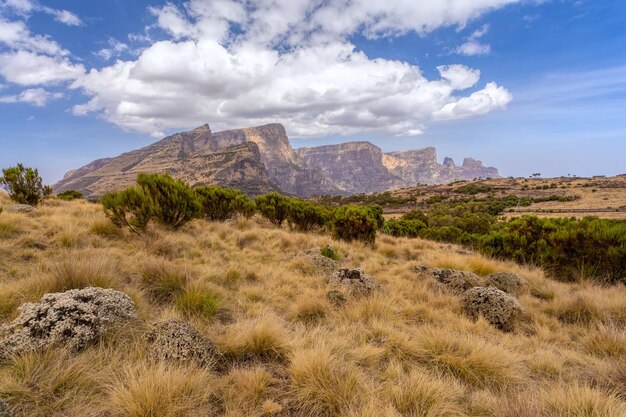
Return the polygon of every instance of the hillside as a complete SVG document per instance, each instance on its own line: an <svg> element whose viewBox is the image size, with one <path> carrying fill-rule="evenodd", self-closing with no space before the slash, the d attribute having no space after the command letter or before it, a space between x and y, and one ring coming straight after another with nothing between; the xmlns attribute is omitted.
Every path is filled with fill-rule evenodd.
<svg viewBox="0 0 626 417"><path fill-rule="evenodd" d="M117 190L131 184L140 172L167 173L192 185L211 184L237 188L251 195L256 195L271 189L278 189L285 193L305 197L320 195L343 195L384 191L422 183L431 184L480 177L498 177L497 169L483 167L481 162L467 157L459 168L447 157L443 165L437 163L435 148L386 154L369 142L355 142L310 148L293 149L284 127L277 123L260 126L213 133L207 124L190 131L174 134L146 147L111 158L98 159L85 166L68 172L53 188L56 193L75 189L91 199L97 199L107 192Z"/></svg>
<svg viewBox="0 0 626 417"><path fill-rule="evenodd" d="M131 296L137 317L76 352L58 347L19 355L0 365L0 401L17 416L98 416L171 417L200 416L474 416L621 417L626 415L626 287L604 287L585 281L567 284L550 280L538 269L488 259L457 246L381 235L373 246L336 241L324 234L296 232L273 226L260 217L221 223L196 220L176 231L154 225L143 238L115 228L104 216L100 204L76 201L47 200L31 214L0 213L0 323L7 324L17 317L20 304L39 301L43 294L92 286L114 289ZM441 282L423 265L476 273L479 281L494 272L515 272L525 283L515 295L523 309L523 320L510 333L499 330L483 318L473 319L464 309L463 296ZM344 304L327 295L336 287L328 280L337 267L360 268L376 285L371 293L348 295ZM168 337L159 323L173 318L183 322L173 334L181 341L189 324L198 329L183 356L169 356L154 347ZM330 244L341 259L336 263L320 254L320 248ZM210 362L195 361L194 352L208 352ZM0 195L0 206L9 205L5 195Z"/></svg>

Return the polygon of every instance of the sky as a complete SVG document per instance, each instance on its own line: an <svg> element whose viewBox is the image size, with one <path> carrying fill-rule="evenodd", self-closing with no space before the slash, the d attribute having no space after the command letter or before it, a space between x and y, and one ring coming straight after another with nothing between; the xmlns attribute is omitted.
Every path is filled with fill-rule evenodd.
<svg viewBox="0 0 626 417"><path fill-rule="evenodd" d="M545 177L565 175L613 175L626 173L626 3L622 0L205 0L150 1L0 0L0 168L21 163L38 168L47 183L58 181L64 173L98 159L142 147L162 137L208 123L214 131L278 122L284 124L295 148L365 139L388 151L436 146L440 163L446 155L460 162L468 155L498 168L503 176L527 176L538 171Z"/></svg>

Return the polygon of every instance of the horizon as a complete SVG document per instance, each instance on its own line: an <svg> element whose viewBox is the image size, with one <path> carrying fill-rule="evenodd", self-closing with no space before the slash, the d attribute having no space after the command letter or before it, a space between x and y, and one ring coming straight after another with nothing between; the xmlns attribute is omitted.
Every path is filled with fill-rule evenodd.
<svg viewBox="0 0 626 417"><path fill-rule="evenodd" d="M625 174L626 134L626 10L620 2L487 0L479 5L467 0L439 3L391 1L382 6L366 0L355 2L278 1L272 8L260 1L246 4L229 0L150 1L79 4L69 1L0 0L0 168L20 163L38 168L47 183L57 182L67 172L99 158L112 157L147 145L161 138L208 123L216 131L261 125L271 121L284 124L293 148L320 146L359 140L371 142L385 152L436 147L438 163L449 156L458 163L468 156L498 169L502 176L526 177L538 171L545 177Z"/></svg>

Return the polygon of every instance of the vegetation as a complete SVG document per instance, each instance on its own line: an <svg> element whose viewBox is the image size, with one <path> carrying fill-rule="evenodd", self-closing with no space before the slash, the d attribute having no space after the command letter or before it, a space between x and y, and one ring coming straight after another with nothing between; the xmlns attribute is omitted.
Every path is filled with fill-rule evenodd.
<svg viewBox="0 0 626 417"><path fill-rule="evenodd" d="M320 206L310 202L298 199L291 199L288 204L287 219L290 225L300 231L304 232L322 228L326 223L329 216L329 212Z"/></svg>
<svg viewBox="0 0 626 417"><path fill-rule="evenodd" d="M83 194L78 191L72 190L67 190L56 195L56 197L62 200L69 201L76 199L80 199L84 198Z"/></svg>
<svg viewBox="0 0 626 417"><path fill-rule="evenodd" d="M137 234L143 233L154 215L154 204L149 194L141 187L136 186L127 188L121 191L108 193L102 197L101 202L106 216L117 226L121 228L127 227L133 232Z"/></svg>
<svg viewBox="0 0 626 417"><path fill-rule="evenodd" d="M332 231L333 237L346 241L358 240L367 243L374 243L378 226L376 215L377 211L374 211L369 208L360 206L343 206L338 208L334 212L332 222Z"/></svg>
<svg viewBox="0 0 626 417"><path fill-rule="evenodd" d="M34 169L29 167L25 167L21 164L17 164L17 166L8 168L2 170L2 177L0 177L0 187L6 190L13 201L19 204L25 204L35 206L46 196L51 194L51 188L42 184L42 179L39 175L38 169Z"/></svg>
<svg viewBox="0 0 626 417"><path fill-rule="evenodd" d="M182 181L174 179L167 174L143 174L138 174L137 183L145 192L150 198L152 205L154 218L163 224L174 228L178 228L199 215L201 208L200 204L196 195L190 187Z"/></svg>
<svg viewBox="0 0 626 417"><path fill-rule="evenodd" d="M274 192L260 196L255 199L256 206L259 212L271 222L277 226L281 226L288 216L289 204L290 202L288 198L278 193Z"/></svg>
<svg viewBox="0 0 626 417"><path fill-rule="evenodd" d="M201 186L194 189L199 198L200 203L202 207L202 215L209 220L216 221L224 221L230 219L236 215L240 215L246 218L251 217L255 211L254 203L250 200L248 196L236 190L228 189L218 186Z"/></svg>

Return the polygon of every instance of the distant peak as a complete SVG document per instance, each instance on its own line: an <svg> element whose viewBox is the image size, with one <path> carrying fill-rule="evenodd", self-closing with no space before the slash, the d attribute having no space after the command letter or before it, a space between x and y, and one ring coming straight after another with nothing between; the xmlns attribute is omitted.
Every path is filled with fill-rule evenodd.
<svg viewBox="0 0 626 417"><path fill-rule="evenodd" d="M208 123L206 123L192 130L195 132L202 131L210 131L210 127Z"/></svg>

